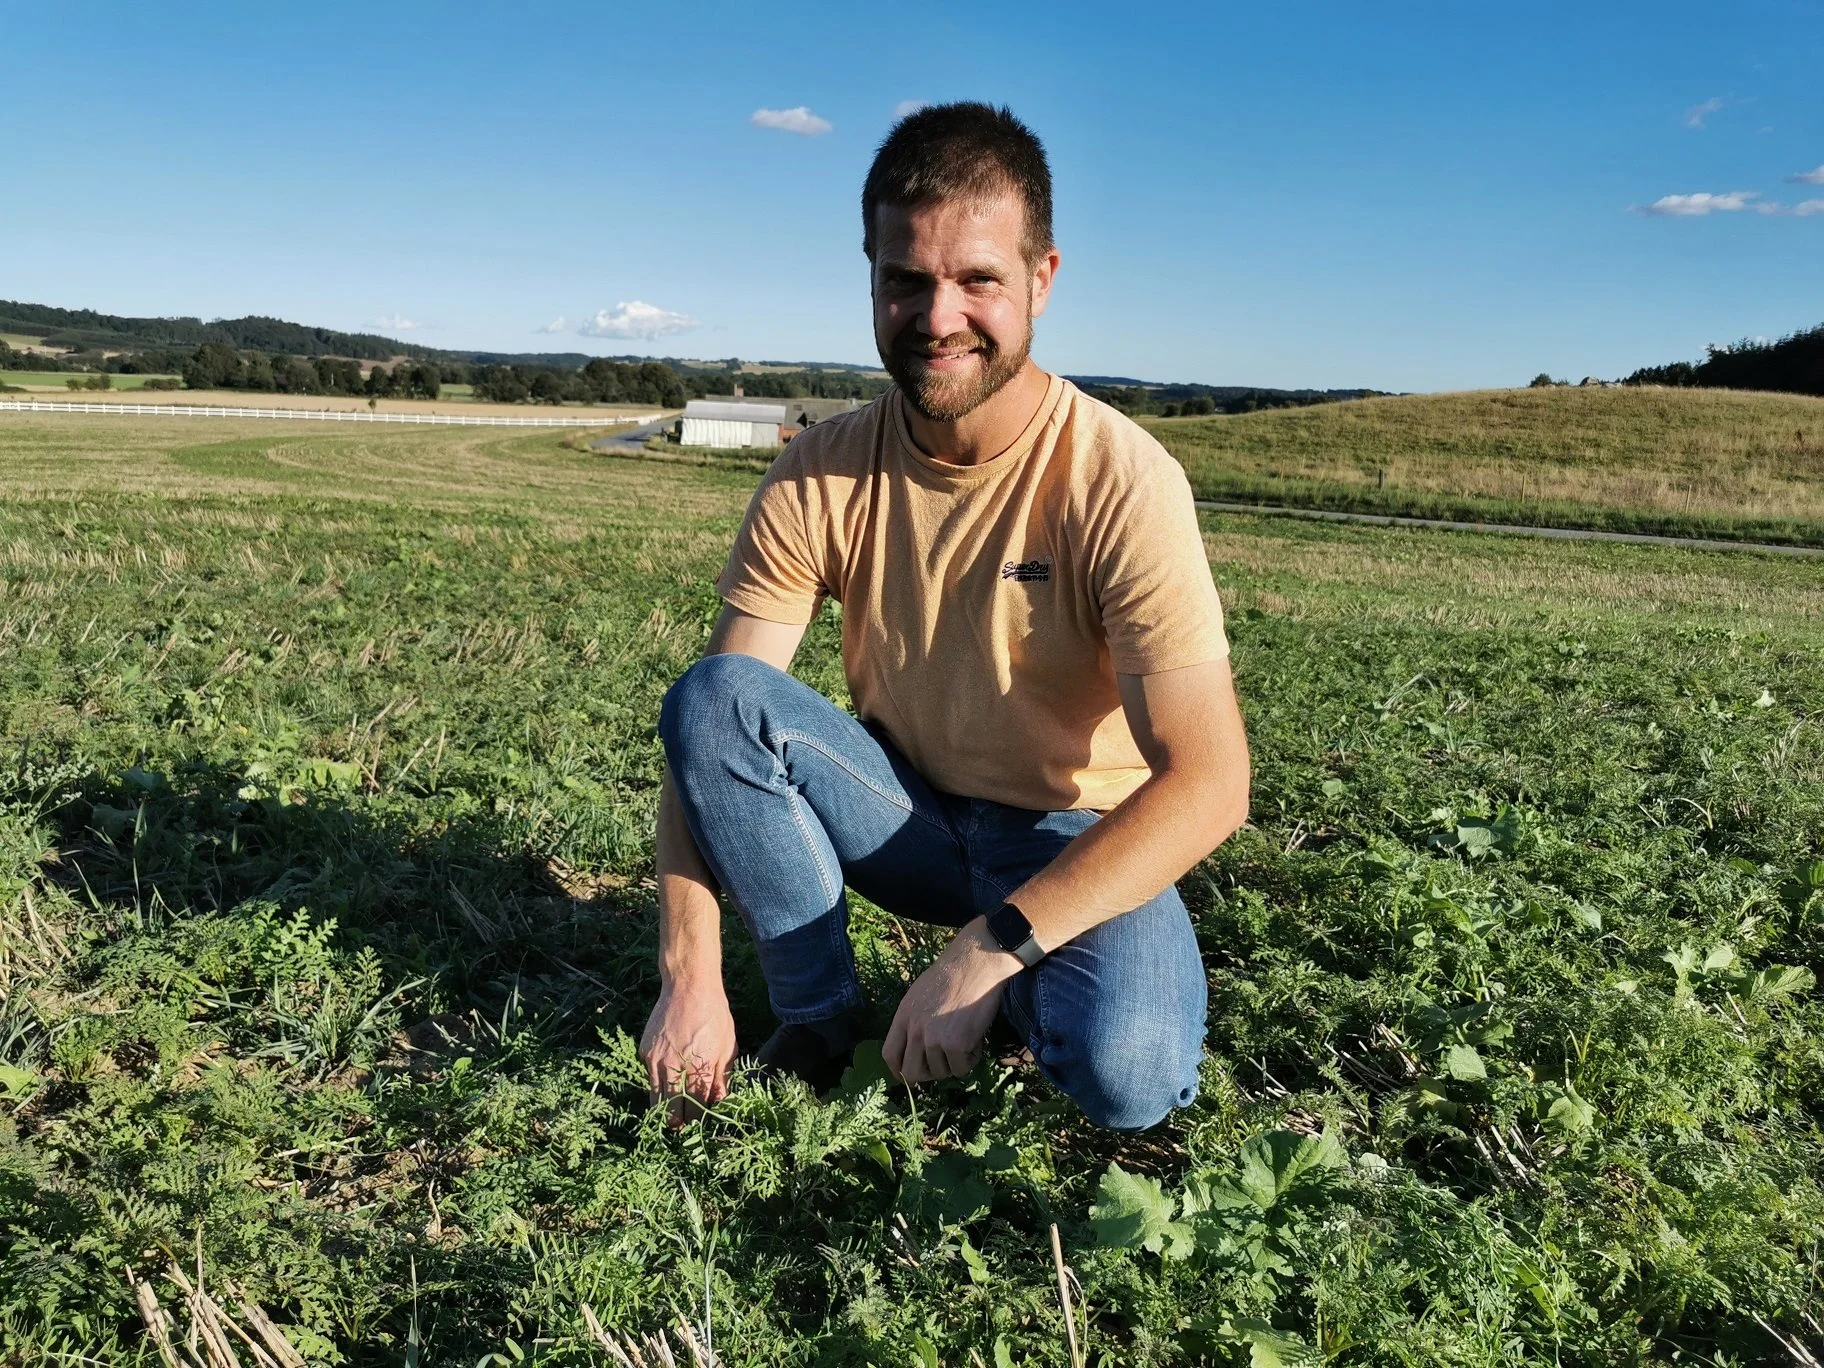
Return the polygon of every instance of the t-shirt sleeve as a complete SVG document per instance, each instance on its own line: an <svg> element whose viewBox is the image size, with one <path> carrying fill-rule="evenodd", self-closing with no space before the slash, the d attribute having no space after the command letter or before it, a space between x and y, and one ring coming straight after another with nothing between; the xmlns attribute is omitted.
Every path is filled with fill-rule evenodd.
<svg viewBox="0 0 1824 1368"><path fill-rule="evenodd" d="M1179 465L1161 450L1154 459L1137 462L1131 482L1114 504L1113 515L1104 526L1097 575L1100 612L1113 668L1119 674L1145 675L1226 658L1229 652L1221 607L1206 554L1189 483Z"/></svg>
<svg viewBox="0 0 1824 1368"><path fill-rule="evenodd" d="M716 587L719 597L739 611L765 620L794 624L810 623L828 591L809 540L806 502L808 481L795 461L781 455L755 492Z"/></svg>

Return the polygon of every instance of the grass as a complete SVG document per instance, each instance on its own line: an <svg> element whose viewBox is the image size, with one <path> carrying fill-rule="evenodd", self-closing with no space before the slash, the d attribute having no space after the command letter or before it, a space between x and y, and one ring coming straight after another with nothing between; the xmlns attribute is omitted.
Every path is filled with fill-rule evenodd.
<svg viewBox="0 0 1824 1368"><path fill-rule="evenodd" d="M0 382L30 390L50 390L62 393L68 393L67 382L72 379L84 382L94 377L92 372L0 371ZM151 379L176 380L177 376L158 376L139 374L115 374L110 377L112 390L132 390L142 388Z"/></svg>
<svg viewBox="0 0 1824 1368"><path fill-rule="evenodd" d="M1824 1015L1813 989L1824 903L1824 591L1814 569L1760 556L1207 519L1257 761L1253 823L1183 884L1210 967L1210 1051L1198 1104L1145 1137L1093 1133L1031 1072L994 1069L913 1095L858 1077L831 1103L748 1081L702 1127L672 1134L646 1106L633 1044L652 997L650 831L659 758L651 727L664 686L697 652L716 608L711 583L755 476L748 469L594 457L545 432L289 432L249 421L0 419L0 739L0 1362L154 1362L127 1270L177 1318L208 1321L179 1278L213 1289L223 1317L254 1328L231 1284L317 1363L612 1363L603 1339L709 1329L726 1365L1064 1363L1066 1338L1047 1232L1058 1223L1089 1363L1588 1364L1788 1361L1777 1337L1819 1350ZM866 983L883 1009L938 944L861 908L856 928ZM769 1027L753 962L729 925L731 995L749 1045ZM800 673L840 699L837 626L813 626Z"/></svg>
<svg viewBox="0 0 1824 1368"><path fill-rule="evenodd" d="M1199 494L1206 498L1437 517L1824 544L1824 400L1800 396L1651 388L1571 388L1381 398L1229 417L1143 421L1185 465Z"/></svg>

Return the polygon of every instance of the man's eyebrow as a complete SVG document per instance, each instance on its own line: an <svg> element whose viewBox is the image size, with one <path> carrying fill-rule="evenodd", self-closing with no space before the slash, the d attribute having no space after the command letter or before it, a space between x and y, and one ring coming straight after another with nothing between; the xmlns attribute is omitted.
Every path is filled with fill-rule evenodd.
<svg viewBox="0 0 1824 1368"><path fill-rule="evenodd" d="M926 269L893 259L883 259L878 267L882 275L931 279L932 273ZM1005 278L1007 273L1002 267L992 263L979 262L970 264L957 273L962 278L984 275L999 279Z"/></svg>

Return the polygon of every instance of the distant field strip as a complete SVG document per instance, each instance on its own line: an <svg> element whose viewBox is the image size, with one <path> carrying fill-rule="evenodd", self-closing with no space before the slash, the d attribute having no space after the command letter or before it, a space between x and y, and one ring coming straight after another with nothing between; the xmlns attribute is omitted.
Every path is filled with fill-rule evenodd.
<svg viewBox="0 0 1824 1368"><path fill-rule="evenodd" d="M1703 550L1752 551L1805 558L1824 558L1824 548L1706 538L1425 518L1205 500L1195 500L1198 508L1213 512L1245 513L1331 522L1350 522L1386 527L1411 528L1540 537L1559 540L1615 542Z"/></svg>
<svg viewBox="0 0 1824 1368"><path fill-rule="evenodd" d="M188 405L0 400L0 411L123 414L198 417L287 419L321 421L394 423L411 425L570 428L647 423L663 417L661 413L565 418L407 413L328 409L289 409Z"/></svg>

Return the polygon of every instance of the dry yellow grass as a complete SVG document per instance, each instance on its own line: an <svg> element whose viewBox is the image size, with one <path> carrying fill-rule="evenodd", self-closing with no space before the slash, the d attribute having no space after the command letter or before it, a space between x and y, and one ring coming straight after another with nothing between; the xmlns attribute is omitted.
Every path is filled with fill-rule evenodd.
<svg viewBox="0 0 1824 1368"><path fill-rule="evenodd" d="M567 449L562 431L298 424L262 420L86 414L50 415L0 413L0 496L13 499L59 498L77 494L151 493L180 499L285 495L385 502L448 513L479 507L512 509L537 519L553 535L573 534L632 506L669 506L685 518L742 507L749 475L710 471L704 480L680 484L658 467Z"/></svg>
<svg viewBox="0 0 1824 1368"><path fill-rule="evenodd" d="M1185 465L1198 491L1210 497L1269 497L1339 506L1453 506L1522 520L1530 511L1587 510L1603 525L1721 521L1824 524L1824 399L1787 395L1642 387L1495 391L1375 399L1231 417L1147 420L1147 425Z"/></svg>

